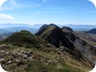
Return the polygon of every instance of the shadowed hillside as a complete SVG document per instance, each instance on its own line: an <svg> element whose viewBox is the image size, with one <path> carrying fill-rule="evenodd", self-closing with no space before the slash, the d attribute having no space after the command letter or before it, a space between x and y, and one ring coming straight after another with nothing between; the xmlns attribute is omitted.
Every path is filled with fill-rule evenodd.
<svg viewBox="0 0 96 72"><path fill-rule="evenodd" d="M66 38L61 29L57 26L53 24L51 24L47 26L47 25L42 26L38 32L37 31L36 35L44 39L50 43L57 47L60 47L61 45L65 47L67 47L71 49L74 49L74 45Z"/></svg>
<svg viewBox="0 0 96 72"><path fill-rule="evenodd" d="M89 33L96 34L96 28L94 28L88 31L86 32Z"/></svg>

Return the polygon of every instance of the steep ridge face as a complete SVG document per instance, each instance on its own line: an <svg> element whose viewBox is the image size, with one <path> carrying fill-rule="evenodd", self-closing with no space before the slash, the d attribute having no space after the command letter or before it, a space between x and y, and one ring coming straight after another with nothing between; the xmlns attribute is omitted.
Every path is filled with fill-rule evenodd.
<svg viewBox="0 0 96 72"><path fill-rule="evenodd" d="M96 54L96 48L93 46L89 44L85 41L83 39L79 38L78 34L77 36L75 32L70 29L72 28L64 27L63 26L62 30L64 34L68 39L68 41L69 39L71 43L72 42L77 50L78 48L82 54L86 57L94 62L93 59L94 61L93 57L94 58ZM96 61L96 58L95 59Z"/></svg>
<svg viewBox="0 0 96 72"><path fill-rule="evenodd" d="M63 33L62 29L57 26L53 24L49 24L51 25L46 25L46 28L44 24L36 34L38 36L44 39L53 45L57 47L58 47L62 46L67 47L71 49L74 49L74 45L67 39Z"/></svg>
<svg viewBox="0 0 96 72"><path fill-rule="evenodd" d="M74 34L82 39L86 41L88 41L88 44L89 42L93 42L96 43L96 38L95 37L92 37L95 36L94 34L87 33L83 31L74 31ZM92 36L92 35L94 35Z"/></svg>
<svg viewBox="0 0 96 72"><path fill-rule="evenodd" d="M75 35L73 30L71 28L67 27L60 28L57 26L53 24L49 24L51 25L46 25L45 27L45 25L41 27L41 29L35 34L38 36L44 39L50 43L58 48L61 48L62 46L66 48L65 49L67 48L70 52L71 49L71 51L75 57L75 58L79 58L78 57L82 59L86 58L92 62L93 63L94 63L94 59L96 58L94 58L96 54L96 50L95 52L96 48L95 47L89 44L83 40L79 38L79 37Z"/></svg>
<svg viewBox="0 0 96 72"><path fill-rule="evenodd" d="M96 47L96 35L94 34L87 33L83 31L74 31L73 33L78 37L86 42L91 45L95 47Z"/></svg>

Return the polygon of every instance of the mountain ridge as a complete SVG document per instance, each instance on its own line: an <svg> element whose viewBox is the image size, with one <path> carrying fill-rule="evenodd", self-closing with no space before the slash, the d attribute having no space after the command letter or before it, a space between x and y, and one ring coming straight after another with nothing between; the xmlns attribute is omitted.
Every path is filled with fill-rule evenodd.
<svg viewBox="0 0 96 72"><path fill-rule="evenodd" d="M75 35L73 30L71 28L67 27L59 28L57 25L56 28L57 26L56 31L54 27L52 31L50 26L52 26L50 25L48 26L47 27L47 28L42 30L42 32L39 32L39 31L35 34L38 36L46 40L53 45L59 48L61 46L68 47L70 49L72 49L73 46L73 48L74 49L79 50L84 56L85 57L86 57L91 60L93 61L93 59L92 58L94 57L94 53L96 56L96 51L95 53L96 48L93 46L89 44L85 41L80 38L78 37L80 36ZM67 46L62 44L65 44L66 42L69 46L70 47ZM56 44L59 44L60 46L56 46ZM71 47L71 44L74 45L72 46ZM65 39L64 40L64 41L61 40ZM59 40L57 39L60 38ZM55 37L56 35L56 39ZM59 35L61 36L58 36Z"/></svg>
<svg viewBox="0 0 96 72"><path fill-rule="evenodd" d="M67 27L65 27L61 28L56 25L52 24L48 25L46 25L40 28L40 31L37 31L40 33L35 34L37 35L31 33L31 32L24 30L17 32L14 33L7 38L1 41L0 42L0 61L3 66L3 68L7 70L7 71L14 72L43 72L41 71L48 72L84 72L88 71L94 67L94 60L96 60L95 53L95 47L93 50L93 46L89 51L90 47L89 44L88 44L81 39L77 36L75 35L73 30L71 28ZM83 52L86 50L88 50L92 55L88 54L89 58L86 57ZM85 50L82 50L81 47L80 48L76 48L79 47L75 45L79 45L80 46L80 44L85 46L84 48ZM93 58L89 59L91 55L91 57ZM85 52L86 54L87 56L87 52Z"/></svg>

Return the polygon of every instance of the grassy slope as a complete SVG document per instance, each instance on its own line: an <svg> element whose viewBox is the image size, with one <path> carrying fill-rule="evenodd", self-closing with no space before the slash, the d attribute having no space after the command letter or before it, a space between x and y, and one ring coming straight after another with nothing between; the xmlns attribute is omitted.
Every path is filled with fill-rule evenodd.
<svg viewBox="0 0 96 72"><path fill-rule="evenodd" d="M24 31L20 32L18 32L12 35L8 38L1 42L0 49L0 58L3 60L0 60L4 68L5 69L9 71L10 72L86 72L92 69L92 66L86 61L81 60L83 61L81 61L75 60L73 56L65 52L62 52L58 49L54 47L45 41L33 35L28 32ZM31 50L31 54L30 52Z"/></svg>
<svg viewBox="0 0 96 72"><path fill-rule="evenodd" d="M65 52L61 55L57 53L59 53L57 49L51 49L50 47L49 51L47 50L39 50L35 48L28 48L20 47L12 46L8 49L3 49L3 46L0 46L0 57L2 57L3 56L4 61L1 62L3 66L5 69L10 71L11 72L86 72L91 69L90 63L89 65L86 62L86 64L84 67L83 62L80 62L73 59L68 53ZM28 51L32 51L32 55L28 57L25 58L23 57L21 51L22 53L22 50ZM8 54L4 56L4 55L5 54L1 52L6 51ZM12 63L11 64L7 64L11 59ZM87 66L89 66L89 67L85 67ZM84 63L85 65L85 62Z"/></svg>

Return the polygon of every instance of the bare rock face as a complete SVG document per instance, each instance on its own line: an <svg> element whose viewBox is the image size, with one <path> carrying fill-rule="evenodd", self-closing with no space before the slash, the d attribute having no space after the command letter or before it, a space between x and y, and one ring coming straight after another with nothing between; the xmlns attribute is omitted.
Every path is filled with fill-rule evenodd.
<svg viewBox="0 0 96 72"><path fill-rule="evenodd" d="M75 48L79 50L85 57L93 61L92 58L92 56L93 58L95 54L96 56L96 52L95 52L96 48L93 46L89 44L85 41L77 36L73 30L70 29L72 28L67 27L63 27L62 30L64 34L68 39L68 40L74 44ZM93 49L94 49L93 51L92 49Z"/></svg>
<svg viewBox="0 0 96 72"><path fill-rule="evenodd" d="M45 28L41 30L41 28L45 26L45 25L40 28L40 30L35 34L38 36L44 39L53 45L57 47L58 47L62 46L67 47L71 49L74 49L74 45L67 39L62 30L62 29L57 26L53 24L49 24L51 25L47 25L47 27L45 27Z"/></svg>

